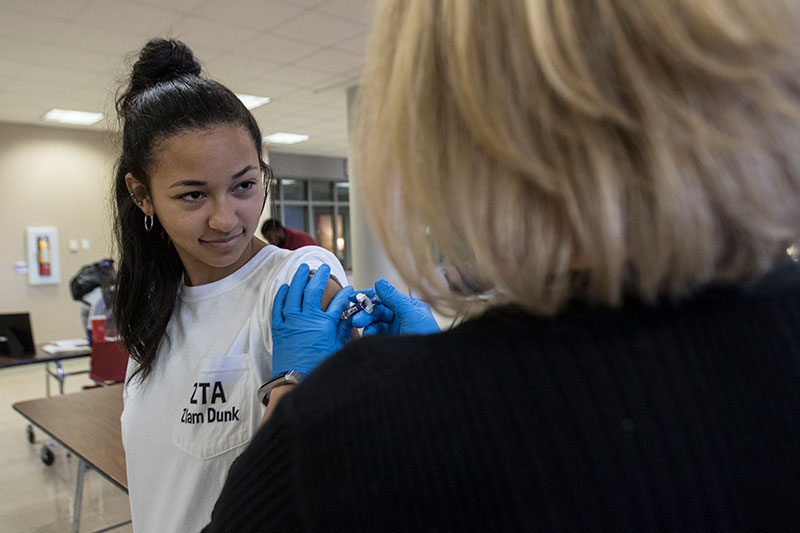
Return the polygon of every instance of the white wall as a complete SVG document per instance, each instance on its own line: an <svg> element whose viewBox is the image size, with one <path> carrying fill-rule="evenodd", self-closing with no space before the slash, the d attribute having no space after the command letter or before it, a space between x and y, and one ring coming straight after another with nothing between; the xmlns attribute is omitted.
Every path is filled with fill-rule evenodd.
<svg viewBox="0 0 800 533"><path fill-rule="evenodd" d="M31 312L35 342L41 343L55 339L82 336L79 315L80 304L72 300L69 290L69 280L84 265L111 255L111 225L109 205L115 150L109 134L74 129L0 124L0 312ZM26 275L14 274L13 262L26 260L25 231L26 226L53 226L58 227L61 269L61 282L56 285L30 286ZM68 239L89 239L90 250L68 251Z"/></svg>

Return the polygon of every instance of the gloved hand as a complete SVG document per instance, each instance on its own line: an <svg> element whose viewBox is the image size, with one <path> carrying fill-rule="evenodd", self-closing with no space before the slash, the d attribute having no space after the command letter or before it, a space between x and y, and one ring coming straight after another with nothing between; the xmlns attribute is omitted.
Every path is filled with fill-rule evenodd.
<svg viewBox="0 0 800 533"><path fill-rule="evenodd" d="M309 266L303 263L296 272L290 285L282 285L275 296L272 312L272 375L275 376L283 372L294 370L307 375L325 358L339 349L350 340L350 327L340 327L340 315L347 306L354 291L352 287L348 286L339 291L330 303L326 311L321 310L321 299L330 275L330 267L325 264L321 265L309 280Z"/></svg>
<svg viewBox="0 0 800 533"><path fill-rule="evenodd" d="M375 283L375 288L362 291L371 297L376 294L380 299L380 303L375 304L372 314L361 311L352 317L352 327L364 327L363 335L387 334L396 335L429 334L439 332L440 329L428 305L410 296L400 292L386 280L380 279Z"/></svg>

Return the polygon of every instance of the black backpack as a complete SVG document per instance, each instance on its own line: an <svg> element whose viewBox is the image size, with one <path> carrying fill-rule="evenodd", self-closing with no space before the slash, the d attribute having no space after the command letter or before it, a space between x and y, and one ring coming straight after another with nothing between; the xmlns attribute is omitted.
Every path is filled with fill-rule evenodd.
<svg viewBox="0 0 800 533"><path fill-rule="evenodd" d="M77 301L82 301L83 297L97 287L108 287L112 281L114 276L114 271L113 260L109 259L105 259L95 263L83 266L75 276L70 281L70 287L72 298Z"/></svg>

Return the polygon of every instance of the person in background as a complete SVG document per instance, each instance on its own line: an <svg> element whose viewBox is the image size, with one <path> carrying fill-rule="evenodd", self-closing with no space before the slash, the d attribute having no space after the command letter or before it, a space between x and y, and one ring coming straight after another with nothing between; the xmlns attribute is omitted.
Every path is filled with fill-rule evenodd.
<svg viewBox="0 0 800 533"><path fill-rule="evenodd" d="M448 292L430 249L435 244L451 264L470 265L464 276L493 284L494 298L488 310L448 331L436 334L425 307L379 280L373 289L382 300L367 320L370 335L343 348L282 397L276 410L232 468L206 531L792 531L800 522L800 271L785 252L800 232L800 5L794 0L514 0L460 1L396 0L377 3L356 119L354 161L369 219L406 283L438 307L459 306L466 296ZM320 339L315 313L294 312L299 302L277 297L272 319L311 342Z"/></svg>
<svg viewBox="0 0 800 533"><path fill-rule="evenodd" d="M301 247L308 246L316 246L318 245L311 235L302 231L296 230L283 226L279 220L275 219L268 219L262 225L261 232L268 243L283 248L290 250L295 250Z"/></svg>
<svg viewBox="0 0 800 533"><path fill-rule="evenodd" d="M201 66L189 48L181 41L156 39L146 43L133 67L127 87L116 101L122 125L122 147L114 179L115 236L119 255L114 311L121 339L130 355L121 419L133 528L145 532L197 531L207 522L230 465L251 439L266 411L255 395L261 384L288 368L303 371L306 367L290 353L275 358L272 350L271 305L280 285L299 272L317 297L306 299L307 312L315 299L317 310L336 325L351 288L332 298L347 277L332 253L314 246L294 252L269 246L254 236L264 206L270 170L262 158L262 137L255 119L231 90L201 75Z"/></svg>

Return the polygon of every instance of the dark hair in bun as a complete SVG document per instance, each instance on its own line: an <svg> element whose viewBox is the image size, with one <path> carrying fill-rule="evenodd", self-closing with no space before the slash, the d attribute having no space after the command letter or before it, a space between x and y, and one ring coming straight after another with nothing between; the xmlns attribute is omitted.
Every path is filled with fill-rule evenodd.
<svg viewBox="0 0 800 533"><path fill-rule="evenodd" d="M153 39L145 45L132 69L126 88L118 95L116 106L122 128L122 152L116 165L114 191L114 229L115 241L120 255L116 283L116 294L113 308L121 338L130 355L139 365L136 374L143 380L149 375L176 301L176 295L182 279L183 265L174 247L156 218L151 232L145 230L141 212L131 198L124 177L129 173L148 189L155 150L160 143L173 135L189 130L202 130L222 124L240 126L249 132L258 154L266 189L271 178L271 171L263 160L262 138L256 120L235 94L222 84L201 76L201 66L191 50L185 43L175 40Z"/></svg>
<svg viewBox="0 0 800 533"><path fill-rule="evenodd" d="M127 88L117 99L117 112L122 117L130 101L143 91L159 83L171 80L186 75L200 76L202 68L189 47L181 41L176 40L152 39L142 49L132 70Z"/></svg>

